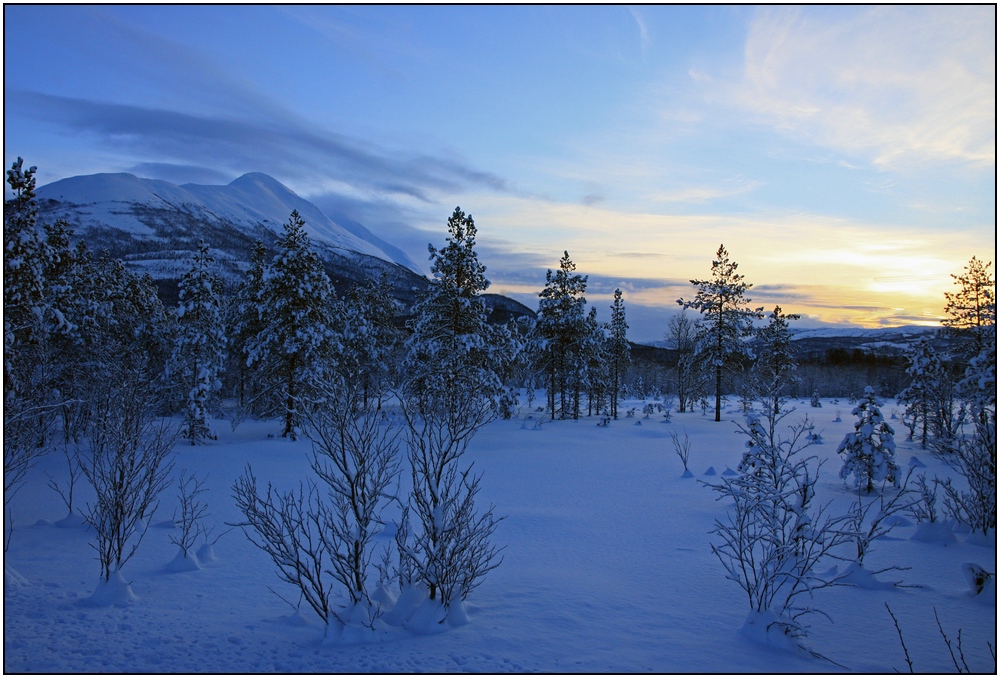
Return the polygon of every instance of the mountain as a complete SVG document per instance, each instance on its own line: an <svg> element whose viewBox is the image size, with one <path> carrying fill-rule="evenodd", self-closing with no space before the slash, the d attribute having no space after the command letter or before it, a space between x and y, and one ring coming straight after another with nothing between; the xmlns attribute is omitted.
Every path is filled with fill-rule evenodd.
<svg viewBox="0 0 1000 678"><path fill-rule="evenodd" d="M256 240L263 242L270 256L276 253L276 243L293 209L298 211L336 289L343 294L351 285L385 276L404 317L428 282L404 252L372 234L363 224L348 220L334 221L320 209L267 174L247 173L227 185L176 184L119 173L70 177L36 189L41 223L65 219L93 251L107 250L111 256L122 259L130 269L150 273L158 285L161 298L169 305L177 301L177 286L202 238L209 244L218 275L233 286L245 275ZM487 295L486 303L498 320L534 314L517 301L497 295Z"/></svg>
<svg viewBox="0 0 1000 678"><path fill-rule="evenodd" d="M824 355L831 350L837 349L850 351L859 350L869 353L889 355L901 355L911 348L922 338L928 338L938 351L948 351L949 340L939 333L940 327L909 325L874 329L848 326L831 326L815 328L790 328L791 336L797 355L801 358ZM673 343L664 340L647 343L650 347L664 349L673 349Z"/></svg>
<svg viewBox="0 0 1000 678"><path fill-rule="evenodd" d="M93 250L107 249L112 256L122 258L131 269L149 272L160 286L161 294L168 303L176 293L176 283L184 273L201 238L208 242L216 261L217 272L232 283L241 278L247 267L255 241L260 239L273 255L278 237L293 210L297 210L334 283L341 289L352 283L386 275L399 302L409 305L415 298L415 292L426 285L426 278L415 272L415 266L401 251L384 243L358 223L344 229L316 207L265 173L247 173L227 185L174 184L123 173L72 177L40 187L36 192L41 222L65 219Z"/></svg>

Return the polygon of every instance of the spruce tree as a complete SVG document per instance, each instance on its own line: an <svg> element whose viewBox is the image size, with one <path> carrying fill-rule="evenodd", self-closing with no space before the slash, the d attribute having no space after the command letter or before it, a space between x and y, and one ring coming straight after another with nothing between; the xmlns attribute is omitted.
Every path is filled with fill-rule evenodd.
<svg viewBox="0 0 1000 678"><path fill-rule="evenodd" d="M170 363L171 378L182 393L184 405L184 423L180 435L194 445L216 437L209 422L211 408L221 387L220 376L224 364L226 340L223 326L219 295L220 281L209 269L214 260L210 255L208 245L202 240L189 270L180 281L177 314L178 327Z"/></svg>
<svg viewBox="0 0 1000 678"><path fill-rule="evenodd" d="M251 344L263 329L264 325L261 314L261 306L266 268L266 251L262 242L258 240L251 254L250 265L244 278L237 288L226 310L226 322L228 342L228 367L226 372L230 382L227 387L236 397L236 413L234 419L234 427L248 413L254 416L264 416L276 407L265 402L266 391L257 388L261 380L253 378L260 372L249 367L251 360L249 352Z"/></svg>
<svg viewBox="0 0 1000 678"><path fill-rule="evenodd" d="M488 542L497 525L492 506L479 513L474 502L482 479L460 460L478 429L501 414L513 396L500 377L514 359L515 346L509 329L488 325L488 312L480 294L490 286L475 249L477 231L473 218L457 207L448 221L449 236L443 249L430 248L433 278L426 292L416 306L412 337L407 341L400 401L407 428L412 487L402 520L403 528L397 534L397 544L406 568L417 573L433 600L439 600L446 610L461 602L488 571L499 565L498 549ZM409 528L410 515L417 521L416 529Z"/></svg>
<svg viewBox="0 0 1000 678"><path fill-rule="evenodd" d="M798 314L783 314L780 306L776 306L768 316L768 324L755 331L759 346L755 364L760 394L763 401L776 415L780 413L780 407L786 395L783 391L795 381L794 373L797 367L788 321L800 319Z"/></svg>
<svg viewBox="0 0 1000 678"><path fill-rule="evenodd" d="M885 421L880 409L882 403L876 396L871 386L867 386L863 400L853 409L852 414L858 417L854 433L848 433L838 447L837 451L845 460L839 476L844 479L853 474L859 487L868 494L872 491L875 483L886 481L898 487L900 479L900 470L895 461L894 429Z"/></svg>
<svg viewBox="0 0 1000 678"><path fill-rule="evenodd" d="M618 419L618 402L623 383L625 369L630 361L630 347L626 335L628 329L621 289L615 289L611 320L609 328L610 332L609 340L610 368L610 386L611 390L610 399L611 415L614 419Z"/></svg>
<svg viewBox="0 0 1000 678"><path fill-rule="evenodd" d="M556 397L558 393L561 418L571 416L578 418L580 410L572 405L579 400L573 397L573 385L580 382L575 377L576 371L580 369L579 354L586 327L585 313L587 276L574 273L576 267L570 258L568 252L564 252L559 268L554 274L551 269L547 271L545 288L539 294L540 299L535 332L540 364L548 377L548 401L550 416L554 419L556 415Z"/></svg>
<svg viewBox="0 0 1000 678"><path fill-rule="evenodd" d="M745 355L745 347L742 340L753 332L752 320L763 317L762 308L752 309L746 306L751 300L746 294L753 284L745 282L743 275L736 273L738 263L729 260L729 254L721 244L712 265L712 279L689 281L698 288L694 301L677 300L682 307L695 309L703 315L704 321L697 341L697 350L715 369L715 421L721 421L722 381L724 368L736 358Z"/></svg>
<svg viewBox="0 0 1000 678"><path fill-rule="evenodd" d="M334 290L305 231L305 223L297 211L293 211L278 242L279 249L264 277L259 309L262 326L258 335L250 340L247 348L248 367L258 369L264 392L280 394L280 405L273 414L280 414L284 421L282 436L295 439L302 419L301 407L309 407L323 378L322 372L336 345L333 312Z"/></svg>
<svg viewBox="0 0 1000 678"><path fill-rule="evenodd" d="M912 429L920 428L920 444L925 450L930 436L939 436L950 437L954 416L952 412L954 401L954 384L948 370L928 339L924 336L907 355L908 366L905 373L910 377L910 383L897 397L898 402L905 405L904 419Z"/></svg>

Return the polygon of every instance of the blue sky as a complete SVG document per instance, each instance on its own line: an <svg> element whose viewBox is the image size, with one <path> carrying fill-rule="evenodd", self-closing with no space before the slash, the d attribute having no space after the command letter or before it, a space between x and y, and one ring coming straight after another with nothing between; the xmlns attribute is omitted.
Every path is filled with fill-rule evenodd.
<svg viewBox="0 0 1000 678"><path fill-rule="evenodd" d="M973 255L993 261L995 242L996 7L508 6L4 6L5 164L20 156L38 168L40 184L79 174L122 171L183 183L225 183L248 171L265 171L332 214L355 219L424 262L427 242L443 243L447 218L456 204L476 217L482 258L496 290L534 305L545 275L566 249L590 282L588 298L606 317L614 287L623 287L634 340L659 339L679 297L694 296L688 279L708 277L712 256L723 242L751 283L753 303L805 315L800 324L841 323L871 326L937 322L951 279Z"/></svg>

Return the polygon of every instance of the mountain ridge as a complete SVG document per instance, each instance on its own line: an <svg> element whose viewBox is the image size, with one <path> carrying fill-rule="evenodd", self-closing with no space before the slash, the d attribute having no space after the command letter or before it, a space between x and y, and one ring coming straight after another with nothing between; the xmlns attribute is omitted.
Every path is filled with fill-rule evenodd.
<svg viewBox="0 0 1000 678"><path fill-rule="evenodd" d="M209 245L214 271L231 287L244 278L255 243L262 241L270 259L277 251L277 241L293 209L303 218L313 246L338 292L368 280L386 278L403 317L430 282L401 250L373 235L364 225L352 221L343 227L313 204L265 173L249 172L224 185L182 184L144 178L128 173L105 173L65 178L36 189L40 223L65 220L75 232L74 240L84 239L93 251L105 250L134 270L151 274L165 303L175 303L178 285L202 239ZM533 314L532 310L513 300L495 295L487 304L506 318Z"/></svg>

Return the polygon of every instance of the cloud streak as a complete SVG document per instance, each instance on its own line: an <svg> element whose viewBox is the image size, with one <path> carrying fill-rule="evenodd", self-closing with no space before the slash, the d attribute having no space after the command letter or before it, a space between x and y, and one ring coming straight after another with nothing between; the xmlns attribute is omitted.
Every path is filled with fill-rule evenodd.
<svg viewBox="0 0 1000 678"><path fill-rule="evenodd" d="M255 170L267 171L283 180L309 184L328 180L347 183L363 193L411 197L424 202L432 201L434 193L450 193L474 187L500 191L508 190L506 180L453 159L412 152L394 152L342 135L275 118L261 121L201 114L21 91L11 93L15 106L74 134L88 134L133 156L162 158L171 162L228 170L238 174Z"/></svg>

